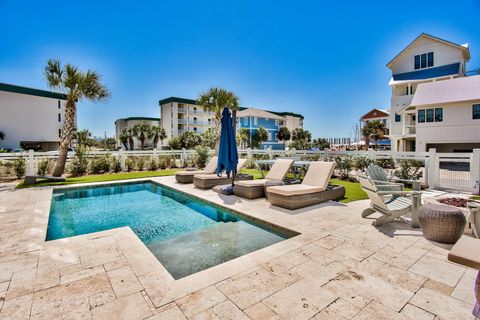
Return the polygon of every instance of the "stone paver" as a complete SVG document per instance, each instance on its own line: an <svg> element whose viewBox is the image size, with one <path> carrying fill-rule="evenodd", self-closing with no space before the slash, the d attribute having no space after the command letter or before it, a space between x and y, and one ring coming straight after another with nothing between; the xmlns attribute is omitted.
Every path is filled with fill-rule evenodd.
<svg viewBox="0 0 480 320"><path fill-rule="evenodd" d="M371 224L371 219L361 219L360 212L368 205L368 201L357 201L346 205L330 202L293 214L272 207L263 199L248 201L232 197L227 201L215 193L175 183L172 176L151 179L217 204L229 207L255 219L263 220L300 233L300 235L215 267L181 279L175 280L129 228L121 228L85 235L45 242L52 187L16 190L4 187L0 193L0 319L153 319L251 319L255 320L324 319L470 319L473 306L473 281L477 272L447 261L449 246L438 245L423 239L420 230L411 229L405 222L394 222L375 229Z"/></svg>

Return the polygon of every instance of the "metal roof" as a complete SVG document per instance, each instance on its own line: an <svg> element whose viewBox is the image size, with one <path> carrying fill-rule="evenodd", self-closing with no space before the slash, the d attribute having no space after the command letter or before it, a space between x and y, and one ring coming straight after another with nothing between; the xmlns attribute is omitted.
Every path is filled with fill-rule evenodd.
<svg viewBox="0 0 480 320"><path fill-rule="evenodd" d="M413 71L399 74L393 74L393 80L396 81L419 80L422 80L440 77L454 75L458 75L460 72L460 63L451 64L435 67Z"/></svg>
<svg viewBox="0 0 480 320"><path fill-rule="evenodd" d="M245 117L250 116L262 118L278 120L285 120L285 118L276 114L269 112L264 110L251 108L248 108L237 112L237 117Z"/></svg>
<svg viewBox="0 0 480 320"><path fill-rule="evenodd" d="M26 87L15 85L4 83L0 83L0 91L10 92L15 93L29 95L42 97L55 99L66 100L67 100L67 95L62 93L55 92L37 89Z"/></svg>

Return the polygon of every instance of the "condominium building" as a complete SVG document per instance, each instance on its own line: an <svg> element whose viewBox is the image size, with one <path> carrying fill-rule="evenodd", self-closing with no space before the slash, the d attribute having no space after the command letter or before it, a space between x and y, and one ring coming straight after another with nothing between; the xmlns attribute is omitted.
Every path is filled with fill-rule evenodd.
<svg viewBox="0 0 480 320"><path fill-rule="evenodd" d="M392 89L390 123L390 138L392 142L392 151L425 151L430 147L442 144L450 144L441 146L442 150L471 150L472 144L480 141L475 135L464 133L466 127L470 126L474 120L472 110L467 113L467 109L476 108L464 106L464 111L453 105L467 103L462 97L463 86L476 86L476 80L455 80L467 76L466 64L471 59L468 44L458 44L426 34L422 33L386 65L392 72L392 77L389 83ZM440 90L445 90L442 95L445 99L441 100L429 99L424 97L432 97L430 91L440 93ZM441 135L431 135L435 129L438 134L443 130ZM450 91L455 91L455 95L451 96ZM480 90L480 86L472 91ZM421 93L421 98L415 97ZM468 141L464 139L468 136Z"/></svg>
<svg viewBox="0 0 480 320"><path fill-rule="evenodd" d="M214 112L205 111L202 106L197 105L196 100L175 97L171 97L159 101L161 125L166 131L167 137L166 142L169 138L177 136L187 131L193 132L201 134L209 128L214 128ZM279 149L283 148L283 142L278 141L278 130L282 127L286 127L291 131L297 128L303 128L303 116L299 114L288 112L280 112L268 111L259 109L242 107L237 113L237 129L244 128L248 128L251 132L250 136L252 137L256 129L263 126L269 133L268 141L262 143L260 147L265 148Z"/></svg>
<svg viewBox="0 0 480 320"><path fill-rule="evenodd" d="M115 122L115 132L116 146L119 148L125 148L125 146L120 142L120 136L125 129L132 128L136 125L140 124L144 124L152 126L160 126L160 118L144 117L128 117L130 118L117 119ZM135 149L140 148L140 143L137 137L133 138ZM149 148L153 148L152 140L147 139L145 143L145 147ZM161 146L156 146L159 147Z"/></svg>
<svg viewBox="0 0 480 320"><path fill-rule="evenodd" d="M18 149L44 151L58 150L63 124L66 99L66 95L60 93L36 89L4 83L0 83L0 131L4 133L4 138L0 140L0 149Z"/></svg>

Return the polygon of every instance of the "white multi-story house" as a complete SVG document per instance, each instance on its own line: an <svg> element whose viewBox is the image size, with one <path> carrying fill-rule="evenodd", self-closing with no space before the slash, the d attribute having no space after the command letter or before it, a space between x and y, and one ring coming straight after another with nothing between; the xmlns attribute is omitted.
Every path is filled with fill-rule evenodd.
<svg viewBox="0 0 480 320"><path fill-rule="evenodd" d="M161 125L166 131L167 137L166 141L187 131L201 134L209 128L214 128L214 113L205 111L201 106L197 105L196 100L174 97L170 97L159 101ZM269 138L268 142L263 143L261 147L283 148L283 143L279 142L277 138L278 129L283 126L287 127L291 131L297 128L303 128L303 116L299 114L288 112L281 112L269 111L258 109L241 107L237 114L239 123L238 128L250 128L253 130L257 127L262 126L269 131Z"/></svg>
<svg viewBox="0 0 480 320"><path fill-rule="evenodd" d="M3 83L0 83L0 131L4 133L4 139L0 141L0 148L9 149L19 149L43 151L50 151L57 150L59 146L61 131L63 127L65 105L66 101L66 95L60 93L36 89Z"/></svg>
<svg viewBox="0 0 480 320"><path fill-rule="evenodd" d="M115 122L115 132L116 146L120 148L125 148L125 146L121 143L120 139L120 135L121 135L124 129L131 128L138 124L145 124L151 126L160 126L160 118L146 117L128 117L130 118L117 119ZM145 147L152 148L153 144L151 139L147 139L145 143ZM140 148L140 143L137 137L133 137L135 148ZM161 146L156 146L159 147Z"/></svg>
<svg viewBox="0 0 480 320"><path fill-rule="evenodd" d="M425 151L429 142L421 140L427 136L418 132L419 128L427 125L418 121L418 117L423 115L423 111L418 112L421 106L411 105L417 90L427 83L438 82L466 76L466 65L470 58L470 52L467 44L461 45L426 34L422 33L386 65L392 72L392 77L389 83L392 91L390 114L390 138L393 151ZM432 126L439 126L441 122L447 122L447 114L443 114L443 109L433 105L424 112L428 112L428 121L433 120ZM457 131L449 129L448 133L455 140L460 140L460 136L456 139ZM433 87L425 86L425 91ZM447 82L447 87L454 82Z"/></svg>
<svg viewBox="0 0 480 320"><path fill-rule="evenodd" d="M378 121L382 122L385 126L384 138L380 139L377 143L380 148L385 149L391 149L391 141L388 137L390 130L390 114L389 110L386 110L377 108L373 108L367 113L360 117L359 133L358 134L361 139L363 135L361 130L370 122L374 121ZM372 139L369 144L373 144L374 142Z"/></svg>

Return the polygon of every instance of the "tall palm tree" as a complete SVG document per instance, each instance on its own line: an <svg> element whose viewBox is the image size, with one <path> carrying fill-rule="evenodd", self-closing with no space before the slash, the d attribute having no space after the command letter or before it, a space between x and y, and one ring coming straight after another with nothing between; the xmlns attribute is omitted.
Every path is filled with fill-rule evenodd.
<svg viewBox="0 0 480 320"><path fill-rule="evenodd" d="M268 140L268 131L263 127L258 127L260 128L256 129L254 134L253 135L252 139L252 143L254 146L254 147L258 148L260 147L262 142L264 142Z"/></svg>
<svg viewBox="0 0 480 320"><path fill-rule="evenodd" d="M219 146L220 130L223 107L229 107L233 112L232 122L235 128L236 126L236 111L239 106L239 98L232 92L225 89L216 87L213 87L208 90L200 94L197 100L197 104L203 107L205 111L211 111L215 113L215 124L214 128L215 140L215 151L218 155Z"/></svg>
<svg viewBox="0 0 480 320"><path fill-rule="evenodd" d="M242 148L245 148L247 144L250 140L250 130L246 128L241 128L243 129L240 129L238 134L239 136L240 141Z"/></svg>
<svg viewBox="0 0 480 320"><path fill-rule="evenodd" d="M143 150L144 149L145 141L150 134L151 126L147 124L138 124L132 127L133 132L140 142L141 146L141 150Z"/></svg>
<svg viewBox="0 0 480 320"><path fill-rule="evenodd" d="M126 143L124 143L125 147L130 150L134 150L134 139L133 139L136 135L133 130L133 128L129 127L131 128L125 128L122 130L122 134L120 137L120 139L125 138L128 143L128 148L125 146L127 146ZM123 141L121 140L122 142L123 144Z"/></svg>
<svg viewBox="0 0 480 320"><path fill-rule="evenodd" d="M77 103L84 99L95 101L99 101L103 100L109 96L108 90L101 82L101 77L97 72L89 70L85 72L79 70L77 67L70 64L66 64L62 67L60 61L50 59L47 63L44 72L48 85L51 89L59 90L65 93L67 97L67 101L65 107L65 114L63 128L61 131L59 154L53 174L53 176L60 176L64 173L68 150L72 140L76 127L75 123Z"/></svg>
<svg viewBox="0 0 480 320"><path fill-rule="evenodd" d="M283 149L285 149L286 145L286 141L290 140L291 136L291 134L287 127L282 127L279 129L278 136L278 140L283 141Z"/></svg>
<svg viewBox="0 0 480 320"><path fill-rule="evenodd" d="M119 139L122 144L127 151L128 149L128 143L129 137L126 131L126 128L124 128L119 136Z"/></svg>
<svg viewBox="0 0 480 320"><path fill-rule="evenodd" d="M362 134L364 138L365 144L365 150L368 150L369 148L371 138L372 134L372 130L370 126L368 126L368 122L361 130Z"/></svg>
<svg viewBox="0 0 480 320"><path fill-rule="evenodd" d="M149 138L153 138L153 146L156 150L159 140L161 143L161 147L163 144L163 140L167 137L166 132L164 128L160 126L152 126L150 131L150 135Z"/></svg>
<svg viewBox="0 0 480 320"><path fill-rule="evenodd" d="M74 133L74 137L77 141L77 143L78 147L83 148L85 148L90 145L89 140L91 136L91 132L87 129L82 129L84 130L77 131Z"/></svg>

